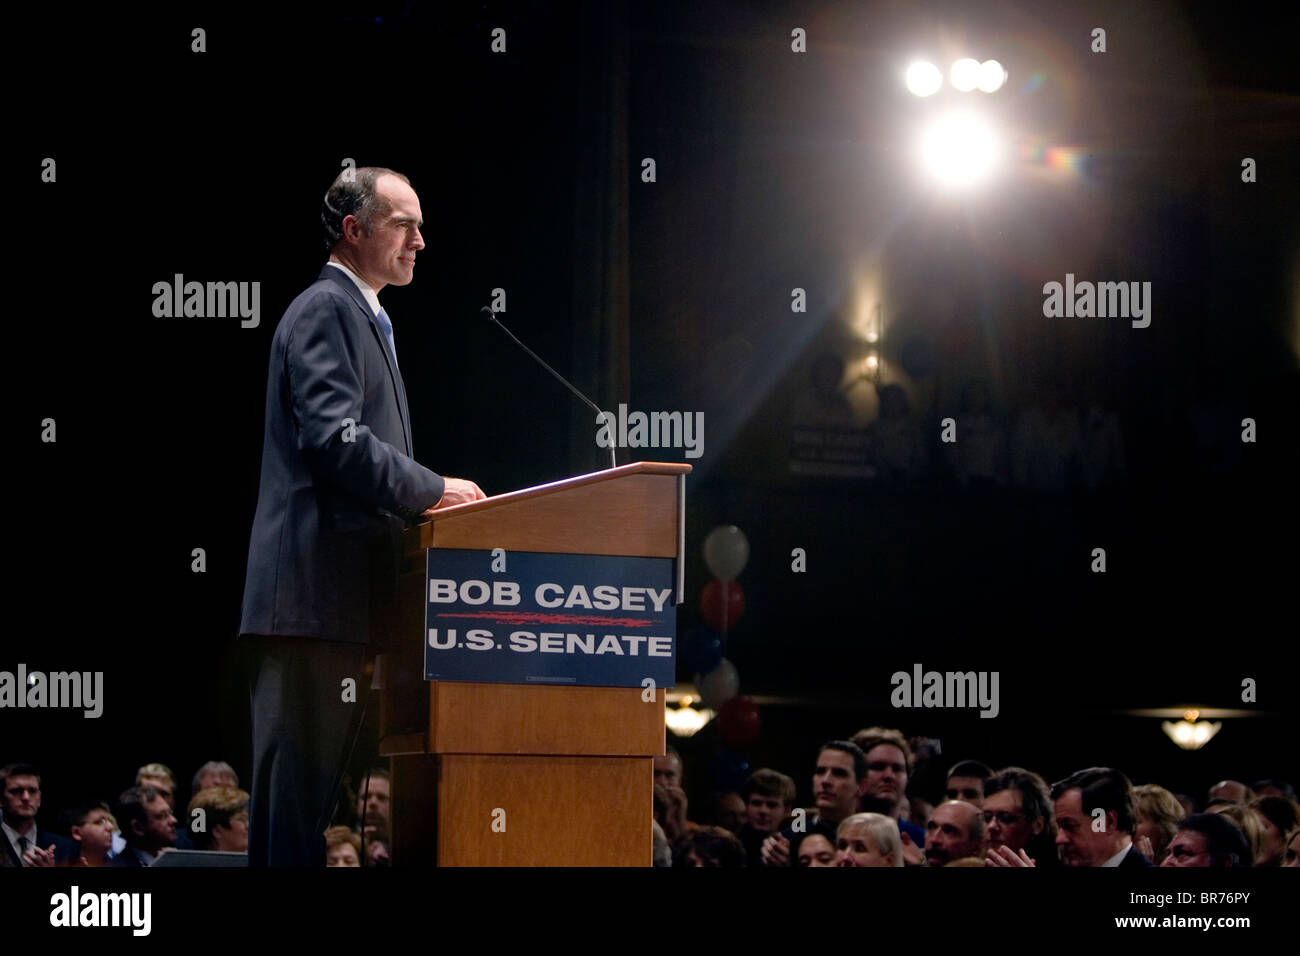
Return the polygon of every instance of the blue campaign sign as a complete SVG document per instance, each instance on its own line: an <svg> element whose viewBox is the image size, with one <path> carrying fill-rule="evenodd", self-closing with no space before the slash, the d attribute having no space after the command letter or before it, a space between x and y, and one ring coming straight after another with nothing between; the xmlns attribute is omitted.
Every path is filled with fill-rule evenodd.
<svg viewBox="0 0 1300 956"><path fill-rule="evenodd" d="M492 551L429 548L427 560L425 675L426 680L642 687L647 677L659 688L674 686L675 673L674 561L666 558L515 552L498 552L496 572Z"/></svg>

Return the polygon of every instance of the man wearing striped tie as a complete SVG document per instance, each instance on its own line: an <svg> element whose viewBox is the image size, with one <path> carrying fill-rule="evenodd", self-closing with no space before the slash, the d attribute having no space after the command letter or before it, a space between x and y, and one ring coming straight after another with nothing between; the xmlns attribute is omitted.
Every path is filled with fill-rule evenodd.
<svg viewBox="0 0 1300 956"><path fill-rule="evenodd" d="M406 394L397 358L393 325L377 296L384 287L412 282L416 256L424 246L419 198L405 176L382 167L344 169L325 195L321 216L329 258L315 282L291 303L272 337L258 505L251 534L240 633L248 664L253 740L249 866L325 866L324 836L365 688L361 672L396 598L401 531L429 511L485 497L473 481L442 477L414 460ZM342 700L345 679L356 680L357 704Z"/></svg>

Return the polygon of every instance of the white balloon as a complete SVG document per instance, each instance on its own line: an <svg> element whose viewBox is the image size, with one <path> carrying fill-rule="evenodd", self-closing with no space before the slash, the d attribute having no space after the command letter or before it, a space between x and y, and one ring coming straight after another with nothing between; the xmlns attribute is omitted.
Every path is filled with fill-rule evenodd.
<svg viewBox="0 0 1300 956"><path fill-rule="evenodd" d="M724 658L717 667L705 675L696 675L696 684L700 692L702 700L706 707L715 711L727 700L735 696L739 689L739 677L735 666L728 660Z"/></svg>
<svg viewBox="0 0 1300 956"><path fill-rule="evenodd" d="M749 557L749 545L745 535L737 526L730 525L716 527L707 536L704 543L704 556L708 567L715 577L723 581L733 581L746 565Z"/></svg>

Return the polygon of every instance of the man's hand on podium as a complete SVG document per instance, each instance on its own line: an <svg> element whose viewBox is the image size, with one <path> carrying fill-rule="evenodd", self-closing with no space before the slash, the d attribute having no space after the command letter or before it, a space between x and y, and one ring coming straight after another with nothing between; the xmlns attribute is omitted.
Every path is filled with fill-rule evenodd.
<svg viewBox="0 0 1300 956"><path fill-rule="evenodd" d="M487 497L475 482L468 480L448 477L444 479L444 495L435 506L426 510L423 514L428 515L437 510L446 508L461 504L483 499Z"/></svg>

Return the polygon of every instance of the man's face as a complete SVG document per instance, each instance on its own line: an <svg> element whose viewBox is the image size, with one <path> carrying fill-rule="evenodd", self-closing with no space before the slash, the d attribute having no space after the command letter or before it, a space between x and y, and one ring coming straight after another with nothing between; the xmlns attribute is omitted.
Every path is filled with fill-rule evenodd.
<svg viewBox="0 0 1300 956"><path fill-rule="evenodd" d="M890 867L894 865L892 855L880 855L866 824L856 823L839 829L837 843L838 854L836 864L841 867Z"/></svg>
<svg viewBox="0 0 1300 956"><path fill-rule="evenodd" d="M327 852L327 867L360 867L360 861L355 847L351 843L345 842L330 847Z"/></svg>
<svg viewBox="0 0 1300 956"><path fill-rule="evenodd" d="M137 822L131 823L137 834L137 843L147 851L151 852L155 848L174 846L176 841L176 819L163 796L159 795L146 804L146 819L143 823Z"/></svg>
<svg viewBox="0 0 1300 956"><path fill-rule="evenodd" d="M774 832L785 814L785 806L779 797L765 795L755 792L750 795L747 807L748 822L753 828L762 832Z"/></svg>
<svg viewBox="0 0 1300 956"><path fill-rule="evenodd" d="M946 800L959 800L970 804L978 808L982 807L984 802L984 794L983 781L976 777L962 776L953 776L948 778L945 794Z"/></svg>
<svg viewBox="0 0 1300 956"><path fill-rule="evenodd" d="M143 776L140 780L139 786L146 786L153 787L166 802L174 812L175 806L174 783L168 778L163 777Z"/></svg>
<svg viewBox="0 0 1300 956"><path fill-rule="evenodd" d="M829 840L821 834L814 834L805 837L799 845L797 861L797 866L801 868L826 867L832 867L836 866L837 852Z"/></svg>
<svg viewBox="0 0 1300 956"><path fill-rule="evenodd" d="M208 771L199 776L199 790L214 787L228 787L235 788L237 785L234 775L225 771Z"/></svg>
<svg viewBox="0 0 1300 956"><path fill-rule="evenodd" d="M1010 787L987 796L984 801L983 812L989 846L1009 846L1014 852L1024 848L1029 840L1041 832L1044 825L1044 820L1028 821L1023 809L1023 794L1018 788Z"/></svg>
<svg viewBox="0 0 1300 956"><path fill-rule="evenodd" d="M249 815L246 810L231 817L229 828L219 825L214 827L212 832L213 846L214 850L230 852L248 852L248 842Z"/></svg>
<svg viewBox="0 0 1300 956"><path fill-rule="evenodd" d="M971 805L958 802L948 802L936 808L928 823L925 845L925 856L930 866L943 866L952 861L966 857L981 857L985 854L983 840L971 838L971 826L979 810Z"/></svg>
<svg viewBox="0 0 1300 956"><path fill-rule="evenodd" d="M680 761L674 754L653 757L653 770L654 782L667 788L680 788L682 776Z"/></svg>
<svg viewBox="0 0 1300 956"><path fill-rule="evenodd" d="M412 282L416 253L425 247L420 231L422 216L418 196L408 184L394 176L384 175L377 180L375 186L376 198L384 209L375 218L372 228L368 232L358 222L353 230L345 220L345 239L361 277L377 291L388 285L404 286Z"/></svg>
<svg viewBox="0 0 1300 956"><path fill-rule="evenodd" d="M1065 792L1055 801L1054 808L1058 830L1056 842L1065 865L1077 867L1094 867L1099 866L1118 852L1114 830L1114 813L1106 813L1106 831L1094 832L1092 828L1092 817L1083 810L1081 803L1081 790L1075 788Z"/></svg>
<svg viewBox="0 0 1300 956"><path fill-rule="evenodd" d="M833 821L837 821L855 812L862 788L855 776L854 760L851 754L839 750L827 749L819 754L813 780L813 788L816 807L820 817Z"/></svg>
<svg viewBox="0 0 1300 956"><path fill-rule="evenodd" d="M112 836L116 828L109 813L101 809L96 809L91 811L81 825L70 827L71 836L86 850L99 853L105 853L112 848Z"/></svg>
<svg viewBox="0 0 1300 956"><path fill-rule="evenodd" d="M733 833L740 829L746 818L746 805L742 797L737 793L724 793L719 800L719 825Z"/></svg>
<svg viewBox="0 0 1300 956"><path fill-rule="evenodd" d="M358 794L358 816L362 818L364 826L388 829L390 800L390 788L388 780L380 777L370 777L368 785L364 779Z"/></svg>
<svg viewBox="0 0 1300 956"><path fill-rule="evenodd" d="M1209 851L1208 840L1204 834L1189 830L1179 830L1170 843L1168 854L1160 866L1169 867L1208 867L1212 865Z"/></svg>
<svg viewBox="0 0 1300 956"><path fill-rule="evenodd" d="M28 823L35 817L41 806L41 792L38 778L30 775L11 775L6 779L4 791L4 820L14 829L25 830Z"/></svg>
<svg viewBox="0 0 1300 956"><path fill-rule="evenodd" d="M1220 799L1225 799L1240 803L1245 801L1248 795L1246 786L1238 781L1225 780L1210 789L1209 800Z"/></svg>
<svg viewBox="0 0 1300 956"><path fill-rule="evenodd" d="M885 815L890 815L897 807L906 787L908 776L903 752L897 746L890 744L878 744L866 753L868 769L865 790L865 795L888 806Z"/></svg>

